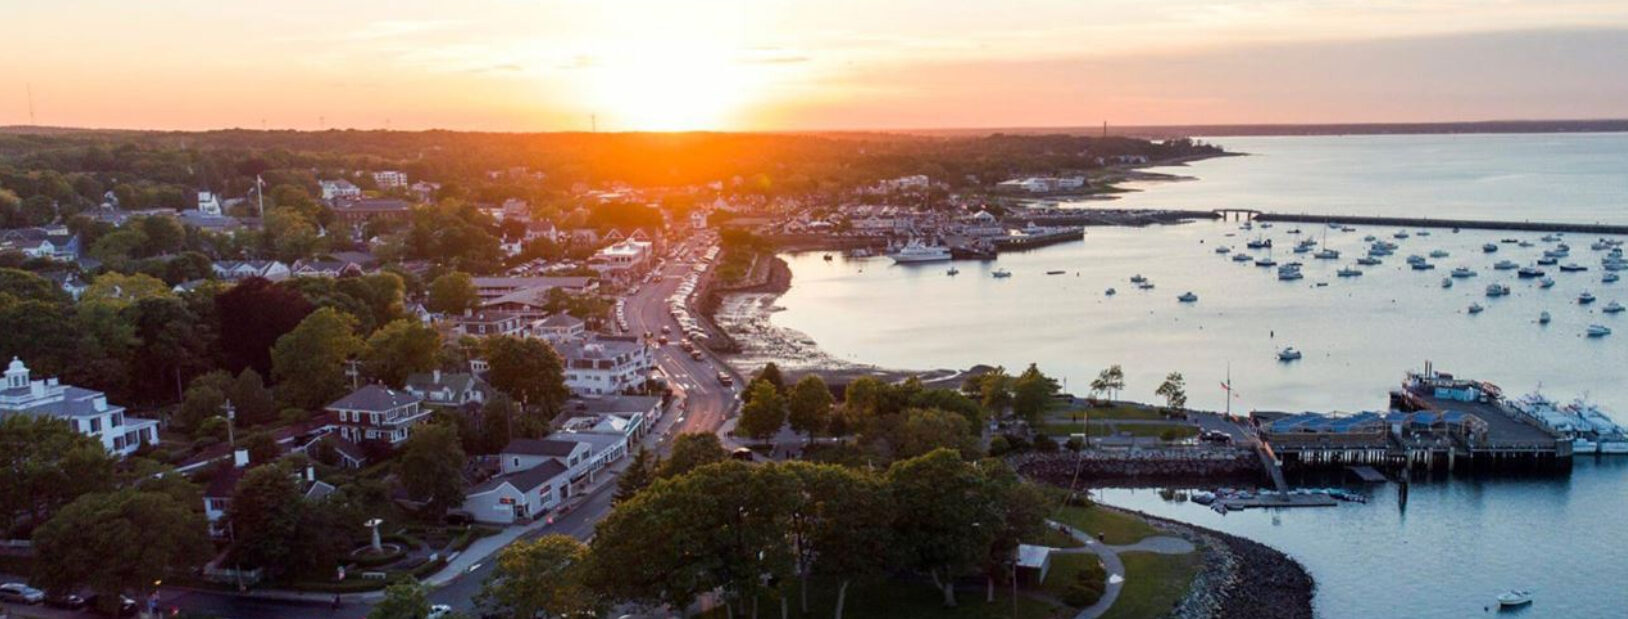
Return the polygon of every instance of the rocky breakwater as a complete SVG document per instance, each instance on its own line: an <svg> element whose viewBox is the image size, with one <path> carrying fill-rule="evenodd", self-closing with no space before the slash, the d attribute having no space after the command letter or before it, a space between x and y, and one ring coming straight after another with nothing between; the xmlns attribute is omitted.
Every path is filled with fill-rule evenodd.
<svg viewBox="0 0 1628 619"><path fill-rule="evenodd" d="M1205 560L1186 594L1169 616L1179 619L1308 619L1314 616L1312 601L1315 590L1315 581L1298 561L1268 546L1243 538L1196 526L1142 514L1154 527L1193 541L1202 551Z"/></svg>
<svg viewBox="0 0 1628 619"><path fill-rule="evenodd" d="M1021 474L1032 479L1064 487L1116 487L1123 486L1144 487L1156 485L1184 487L1213 487L1217 482L1252 483L1259 481L1262 469L1257 454L1250 450L1212 448L1198 449L1167 449L1108 450L1090 449L1076 453L1067 451L1022 454L1009 459L1010 464Z"/></svg>

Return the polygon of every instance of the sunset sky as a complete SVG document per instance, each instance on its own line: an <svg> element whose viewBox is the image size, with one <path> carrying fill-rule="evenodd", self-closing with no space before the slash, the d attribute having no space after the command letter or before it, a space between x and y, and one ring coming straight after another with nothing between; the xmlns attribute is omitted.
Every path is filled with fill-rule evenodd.
<svg viewBox="0 0 1628 619"><path fill-rule="evenodd" d="M786 130L1241 123L1377 122L1628 117L1628 3L1621 0L988 0L464 0L458 1L284 0L274 3L222 0L0 0L0 125L29 124L29 90L39 125L167 129L335 127L530 131L585 130L596 115L600 130Z"/></svg>

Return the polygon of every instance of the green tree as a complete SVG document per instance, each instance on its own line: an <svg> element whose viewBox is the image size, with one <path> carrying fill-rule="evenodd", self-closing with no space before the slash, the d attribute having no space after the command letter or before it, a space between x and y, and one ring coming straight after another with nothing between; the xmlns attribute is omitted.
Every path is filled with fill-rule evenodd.
<svg viewBox="0 0 1628 619"><path fill-rule="evenodd" d="M436 367L441 346L439 331L416 320L396 320L379 329L367 338L362 360L367 374L394 388L401 388L410 374L430 371Z"/></svg>
<svg viewBox="0 0 1628 619"><path fill-rule="evenodd" d="M997 580L1010 579L1018 547L1024 539L1030 539L1042 533L1050 503L1047 496L1039 487L1025 482L1001 460L989 459L979 463L977 469L983 477L986 500L997 508L1000 514L993 524L994 532L984 559L984 566L987 584L986 602L994 602L994 590Z"/></svg>
<svg viewBox="0 0 1628 619"><path fill-rule="evenodd" d="M748 437L759 440L766 440L774 436L785 423L786 417L784 400L771 382L764 380L753 381L747 393L747 397L738 420L737 430Z"/></svg>
<svg viewBox="0 0 1628 619"><path fill-rule="evenodd" d="M981 376L979 382L979 394L982 405L996 415L1003 413L1012 403L1012 378L1008 375L1003 367L998 367Z"/></svg>
<svg viewBox="0 0 1628 619"><path fill-rule="evenodd" d="M680 434L674 441L668 456L661 464L659 471L659 477L666 479L680 476L705 465L724 461L729 455L715 434L698 432Z"/></svg>
<svg viewBox="0 0 1628 619"><path fill-rule="evenodd" d="M299 543L302 505L300 489L291 470L282 463L253 467L242 474L233 493L228 516L236 547L236 557L246 564L263 568L275 575L285 574L294 562L294 549ZM235 474L229 469L223 468L216 475Z"/></svg>
<svg viewBox="0 0 1628 619"><path fill-rule="evenodd" d="M1001 512L989 499L983 479L976 469L952 450L941 449L919 457L894 463L885 474L888 488L897 506L893 526L895 545L902 557L902 565L928 575L942 593L945 607L956 606L954 583L956 579L981 566L994 539Z"/></svg>
<svg viewBox="0 0 1628 619"><path fill-rule="evenodd" d="M912 409L906 411L903 424L899 427L893 443L895 457L903 459L921 456L942 448L955 450L966 458L975 458L979 453L977 439L972 435L965 419L959 415L934 409Z"/></svg>
<svg viewBox="0 0 1628 619"><path fill-rule="evenodd" d="M405 443L396 467L403 486L412 499L425 502L429 512L439 515L463 502L465 486L462 474L465 456L454 427L448 424L436 423L417 426Z"/></svg>
<svg viewBox="0 0 1628 619"><path fill-rule="evenodd" d="M1091 386L1092 393L1099 393L1107 395L1110 400L1115 399L1119 391L1124 388L1124 374L1121 365L1115 364L1100 372L1097 378L1092 381Z"/></svg>
<svg viewBox="0 0 1628 619"><path fill-rule="evenodd" d="M515 402L506 395L500 393L490 396L483 405L479 431L480 453L493 454L502 450L513 438L513 427L517 414Z"/></svg>
<svg viewBox="0 0 1628 619"><path fill-rule="evenodd" d="M431 609L424 586L415 581L407 580L391 585L385 589L384 596L367 614L367 619L423 619L428 616Z"/></svg>
<svg viewBox="0 0 1628 619"><path fill-rule="evenodd" d="M293 330L279 338L272 350L273 373L282 399L291 405L315 411L345 392L346 385L344 367L345 361L361 351L363 344L355 334L356 318L326 307L312 312Z"/></svg>
<svg viewBox="0 0 1628 619"><path fill-rule="evenodd" d="M793 502L788 536L794 549L796 573L801 582L799 589L800 607L804 614L808 613L807 593L811 576L821 575L836 579L839 586L835 614L838 619L843 616L847 589L854 580L869 580L881 577L894 562L892 533L893 503L881 480L868 472L834 465L819 465L795 461L782 464L798 481L798 491L790 496Z"/></svg>
<svg viewBox="0 0 1628 619"><path fill-rule="evenodd" d="M276 402L270 390L266 388L260 375L251 368L245 368L232 383L227 394L236 411L237 423L243 426L264 425L276 421L277 411Z"/></svg>
<svg viewBox="0 0 1628 619"><path fill-rule="evenodd" d="M0 419L0 472L0 512L8 529L21 521L44 522L64 506L84 494L109 490L114 477L114 462L99 441L78 432L64 420L46 416L10 415Z"/></svg>
<svg viewBox="0 0 1628 619"><path fill-rule="evenodd" d="M34 582L50 593L65 594L86 586L108 605L114 604L121 592L149 590L154 582L176 575L186 574L209 559L211 552L205 519L195 504L186 503L167 492L147 492L129 488L113 492L85 494L63 508L58 514L35 531L33 538L35 550Z"/></svg>
<svg viewBox="0 0 1628 619"><path fill-rule="evenodd" d="M187 390L181 404L172 418L172 424L178 429L192 434L195 438L199 436L198 430L203 427L206 420L225 414L226 395L221 390L203 381L195 380Z"/></svg>
<svg viewBox="0 0 1628 619"><path fill-rule="evenodd" d="M811 440L818 434L824 432L830 423L834 399L827 385L818 375L810 374L800 379L791 389L786 402L787 417L793 431L804 434Z"/></svg>
<svg viewBox="0 0 1628 619"><path fill-rule="evenodd" d="M158 278L139 273L127 275L115 272L108 272L97 277L83 292L80 299L80 304L100 304L115 310L120 310L145 299L154 298L172 298L174 294L168 285Z"/></svg>
<svg viewBox="0 0 1628 619"><path fill-rule="evenodd" d="M766 381L773 385L777 392L784 393L786 388L783 376L781 371L775 363L771 362L764 365L753 378L751 382Z"/></svg>
<svg viewBox="0 0 1628 619"><path fill-rule="evenodd" d="M69 301L67 294L55 285L52 281L28 271L10 268L0 268L0 295L8 295L18 300L31 300L55 303L65 303Z"/></svg>
<svg viewBox="0 0 1628 619"><path fill-rule="evenodd" d="M1014 414L1032 423L1037 423L1051 404L1052 400L1058 389L1056 381L1042 374L1032 362L1029 367L1012 382L1012 409Z"/></svg>
<svg viewBox="0 0 1628 619"><path fill-rule="evenodd" d="M536 617L598 616L603 606L594 594L583 583L583 572L589 548L575 538L559 534L549 534L533 540L520 540L503 548L498 556L495 569L484 583L480 594L481 606L510 617Z"/></svg>
<svg viewBox="0 0 1628 619"><path fill-rule="evenodd" d="M1165 398L1169 408L1179 410L1184 408L1187 400L1184 376L1179 372L1170 372L1154 393Z"/></svg>
<svg viewBox="0 0 1628 619"><path fill-rule="evenodd" d="M241 445L248 453L251 464L257 465L270 463L276 460L281 454L281 450L274 436L267 431L253 432L242 440Z"/></svg>
<svg viewBox="0 0 1628 619"><path fill-rule="evenodd" d="M296 210L285 208L271 208L266 214L263 227L266 247L278 260L293 261L308 258L322 252L326 244L326 239L318 234L317 226L309 219Z"/></svg>
<svg viewBox="0 0 1628 619"><path fill-rule="evenodd" d="M648 451L641 447L631 464L623 472L618 480L618 485L614 500L617 504L632 498L656 480L656 473L661 464L659 458L651 455Z"/></svg>
<svg viewBox="0 0 1628 619"><path fill-rule="evenodd" d="M441 276L433 280L429 286L427 308L431 311L449 315L457 315L478 307L480 299L470 274L455 271Z"/></svg>
<svg viewBox="0 0 1628 619"><path fill-rule="evenodd" d="M519 400L526 406L541 406L550 419L559 412L570 392L564 381L563 365L558 356L548 344L539 340L500 336L485 339L485 352L489 369L487 380L494 388Z"/></svg>

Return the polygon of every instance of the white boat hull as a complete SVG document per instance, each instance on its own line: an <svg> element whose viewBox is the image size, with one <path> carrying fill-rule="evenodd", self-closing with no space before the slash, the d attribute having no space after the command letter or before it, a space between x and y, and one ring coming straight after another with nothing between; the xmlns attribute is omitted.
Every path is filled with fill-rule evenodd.
<svg viewBox="0 0 1628 619"><path fill-rule="evenodd" d="M1603 440L1598 443L1598 453L1603 454L1628 454L1628 441L1612 440Z"/></svg>
<svg viewBox="0 0 1628 619"><path fill-rule="evenodd" d="M895 263L906 264L937 262L948 261L952 259L951 255L947 253L941 255L899 255L895 254L890 256Z"/></svg>

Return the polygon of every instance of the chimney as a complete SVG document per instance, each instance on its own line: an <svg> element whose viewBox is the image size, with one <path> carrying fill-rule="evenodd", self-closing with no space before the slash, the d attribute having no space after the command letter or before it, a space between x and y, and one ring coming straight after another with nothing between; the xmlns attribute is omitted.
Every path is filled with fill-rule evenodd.
<svg viewBox="0 0 1628 619"><path fill-rule="evenodd" d="M238 449L233 452L233 463L235 468L245 468L249 463L249 452L245 449Z"/></svg>
<svg viewBox="0 0 1628 619"><path fill-rule="evenodd" d="M463 315L465 317L471 317L472 315L472 308L465 308Z"/></svg>

